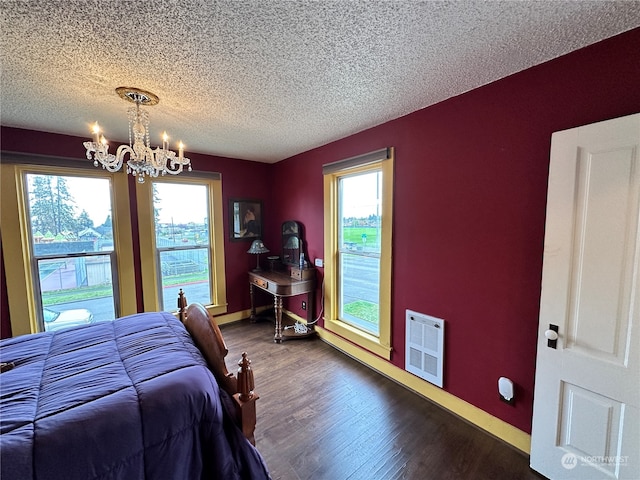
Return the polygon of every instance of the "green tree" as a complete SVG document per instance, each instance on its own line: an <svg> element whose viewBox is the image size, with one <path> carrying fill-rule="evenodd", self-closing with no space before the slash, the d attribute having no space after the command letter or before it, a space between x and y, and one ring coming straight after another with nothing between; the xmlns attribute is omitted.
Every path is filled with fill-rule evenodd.
<svg viewBox="0 0 640 480"><path fill-rule="evenodd" d="M65 231L77 231L77 221L74 217L74 208L75 202L73 198L69 193L65 177L46 175L35 175L33 181L33 187L30 193L30 209L33 231L38 230L52 232L54 236L58 235Z"/></svg>
<svg viewBox="0 0 640 480"><path fill-rule="evenodd" d="M112 221L111 215L108 215L106 218L104 223L100 226L98 227L102 230L101 233L107 238L112 238L113 234L113 230Z"/></svg>
<svg viewBox="0 0 640 480"><path fill-rule="evenodd" d="M92 228L94 227L94 223L91 219L86 211L87 210L82 210L82 211L77 219L78 227L83 228Z"/></svg>

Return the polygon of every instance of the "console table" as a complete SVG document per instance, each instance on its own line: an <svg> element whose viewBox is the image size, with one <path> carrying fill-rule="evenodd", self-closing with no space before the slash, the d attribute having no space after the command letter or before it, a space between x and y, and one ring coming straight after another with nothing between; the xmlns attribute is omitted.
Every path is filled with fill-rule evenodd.
<svg viewBox="0 0 640 480"><path fill-rule="evenodd" d="M275 327L274 342L281 343L284 338L305 337L315 333L312 326L306 334L298 334L291 330L287 330L283 336L282 323L282 298L294 296L307 293L307 321L313 321L315 289L315 273L314 269L305 269L309 270L306 274L300 275L299 270L297 276L295 272L267 271L253 271L249 272L249 278L251 302L251 321L256 321L256 312L254 300L254 288L258 288L272 294L274 298L275 322Z"/></svg>

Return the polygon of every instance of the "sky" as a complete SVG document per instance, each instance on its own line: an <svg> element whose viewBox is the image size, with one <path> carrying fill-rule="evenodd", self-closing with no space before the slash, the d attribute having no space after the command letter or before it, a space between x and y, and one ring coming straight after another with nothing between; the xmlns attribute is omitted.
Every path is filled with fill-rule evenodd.
<svg viewBox="0 0 640 480"><path fill-rule="evenodd" d="M160 203L160 215L159 219L161 223L171 223L173 218L174 223L186 223L193 222L202 224L207 214L207 196L206 187L181 184L173 184L157 183ZM68 190L75 202L76 216L85 210L96 227L102 225L111 213L111 203L110 182L106 179L100 178L65 176Z"/></svg>
<svg viewBox="0 0 640 480"><path fill-rule="evenodd" d="M95 226L99 226L103 224L108 216L111 215L111 208L110 201L111 197L109 189L109 181L105 179L93 178L65 177L67 181L68 190L75 200L76 212L79 215L84 209L88 214Z"/></svg>
<svg viewBox="0 0 640 480"><path fill-rule="evenodd" d="M208 215L207 186L203 185L163 183L157 182L157 190L160 210L159 219L160 223L180 223L188 223L193 222L199 224L203 224L205 219Z"/></svg>
<svg viewBox="0 0 640 480"><path fill-rule="evenodd" d="M375 172L365 174L343 177L342 184L341 199L342 215L347 218L351 217L360 218L366 217L379 213L378 202L378 197L379 189L376 184L379 176Z"/></svg>

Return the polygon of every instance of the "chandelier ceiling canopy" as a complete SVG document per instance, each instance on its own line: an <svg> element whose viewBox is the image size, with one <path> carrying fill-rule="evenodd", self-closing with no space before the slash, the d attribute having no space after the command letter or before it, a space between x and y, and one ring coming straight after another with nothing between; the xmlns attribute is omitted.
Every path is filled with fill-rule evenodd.
<svg viewBox="0 0 640 480"><path fill-rule="evenodd" d="M93 141L83 142L88 160L93 159L96 167L100 165L105 169L111 172L119 171L122 167L126 158L127 172L136 176L139 183L144 183L146 175L153 177L168 174L176 175L182 172L185 165L192 170L189 158L184 157L184 146L182 142L178 142L178 154L169 149L169 137L165 131L162 137L162 147L152 149L150 145L148 112L142 110L140 106L152 106L158 104L159 100L158 96L150 92L138 88L128 87L119 87L115 90L121 98L136 104L128 109L129 129L129 144L120 145L114 154L109 153L109 145L101 131L97 122L92 126Z"/></svg>

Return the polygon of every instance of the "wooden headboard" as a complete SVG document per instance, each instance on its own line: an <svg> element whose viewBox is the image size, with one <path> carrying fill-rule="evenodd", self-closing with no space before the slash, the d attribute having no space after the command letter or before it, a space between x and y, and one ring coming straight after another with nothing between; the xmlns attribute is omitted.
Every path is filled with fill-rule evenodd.
<svg viewBox="0 0 640 480"><path fill-rule="evenodd" d="M254 433L256 421L256 411L255 402L259 397L254 391L253 371L251 367L251 362L244 351L238 363L239 367L237 378L227 370L225 359L228 351L219 327L213 318L201 304L195 303L188 306L184 292L180 289L178 300L178 307L179 317L205 359L219 386L235 400L237 422L246 437L255 445Z"/></svg>

